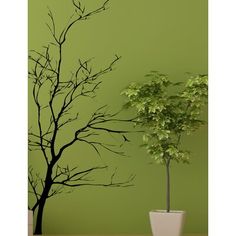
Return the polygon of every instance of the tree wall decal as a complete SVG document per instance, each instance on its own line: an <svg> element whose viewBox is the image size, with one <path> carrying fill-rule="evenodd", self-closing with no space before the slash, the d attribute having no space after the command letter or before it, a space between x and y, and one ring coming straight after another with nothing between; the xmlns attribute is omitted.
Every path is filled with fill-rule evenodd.
<svg viewBox="0 0 236 236"><path fill-rule="evenodd" d="M80 113L73 110L75 104L82 98L93 99L96 95L97 90L102 83L103 76L113 70L115 63L121 58L116 55L109 65L100 70L96 71L92 68L91 59L85 60L78 59L78 65L72 73L69 79L62 75L64 59L64 47L67 43L67 37L74 25L108 9L109 0L105 1L101 6L94 10L89 11L78 1L72 0L74 11L65 27L59 32L52 12L49 10L48 15L51 23L47 25L53 40L43 47L43 51L31 50L29 54L29 82L32 86L32 97L36 110L37 121L35 126L29 128L29 151L39 151L43 159L45 166L45 172L43 177L39 174L35 172L33 166L29 166L28 183L29 181L29 193L34 195L35 201L33 205L28 207L33 211L36 216L35 234L42 234L42 222L44 209L48 199L63 192L68 188L74 188L85 186L124 187L131 186L135 175L131 175L124 181L116 181L116 170L112 173L108 182L97 182L88 178L93 174L107 169L108 165L99 165L84 169L77 167L70 167L70 162L63 166L59 165L59 161L63 159L66 151L76 144L81 143L86 144L94 150L97 155L101 155L100 150L104 149L112 153L119 155L125 155L120 149L121 144L128 141L126 135L130 131L123 129L114 129L110 124L117 122L133 122L133 119L122 119L118 118L119 112L113 113L109 113L107 105L98 107L91 115L84 125L77 125L76 121L80 120ZM72 124L76 124L71 140L62 144L58 144L57 139L60 132L68 128ZM118 136L121 143L106 143L102 137L105 133Z"/></svg>

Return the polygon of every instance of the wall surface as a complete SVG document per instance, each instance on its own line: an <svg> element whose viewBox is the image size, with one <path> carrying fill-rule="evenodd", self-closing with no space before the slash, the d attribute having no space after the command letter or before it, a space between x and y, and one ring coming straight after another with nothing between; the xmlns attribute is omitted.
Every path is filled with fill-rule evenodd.
<svg viewBox="0 0 236 236"><path fill-rule="evenodd" d="M108 104L112 112L121 109L124 99L119 93L132 81L145 81L144 75L151 70L158 70L169 75L174 82L187 79L186 72L197 73L207 73L207 0L111 0L109 9L73 27L68 37L64 52L65 54L62 68L64 77L70 76L70 72L76 65L78 58L86 59L93 58L94 68L100 68L106 65L113 59L115 54L122 56L121 60L115 65L115 70L104 76L104 82L100 88L96 98L92 100L85 100L78 102L76 109L80 112L83 120L95 108L103 104ZM81 187L69 194L61 194L49 199L44 212L44 234L145 234L150 233L148 210L165 208L165 172L163 167L152 163L150 158L140 146L143 138L138 134L132 134L128 137L131 141L122 147L128 157L121 157L103 150L101 157L96 156L96 152L86 145L76 145L70 151L66 152L62 163L69 161L72 165L86 166L104 164L109 165L111 171L117 167L117 178L124 179L131 174L137 174L134 182L135 186L127 188ZM183 145L192 152L191 165L173 164L171 168L171 178L172 209L182 209L187 211L187 218L184 232L191 233L207 233L207 199L208 195L207 177L208 173L207 146L207 129L206 125L194 134L184 139ZM47 13L49 7L54 15L57 28L62 28L73 11L70 0L29 0L29 49L35 49L39 50L52 39L46 25L49 20ZM38 171L43 170L44 166L39 152L29 152L29 163ZM34 103L30 91L29 98L29 126L34 128L36 117ZM58 138L58 145L71 137L73 125ZM88 0L82 2L90 9L96 8L103 1L97 0ZM128 117L133 114L126 112L121 116ZM29 203L33 202L33 196L29 194ZM29 85L29 91L33 87ZM204 117L207 118L206 110Z"/></svg>

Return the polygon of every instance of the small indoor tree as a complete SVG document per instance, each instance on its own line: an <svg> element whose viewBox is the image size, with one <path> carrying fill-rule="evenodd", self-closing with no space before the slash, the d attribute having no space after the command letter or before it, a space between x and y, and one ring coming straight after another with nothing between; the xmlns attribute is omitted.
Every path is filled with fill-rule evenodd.
<svg viewBox="0 0 236 236"><path fill-rule="evenodd" d="M134 108L137 114L136 125L143 127L145 129L145 133L143 136L143 141L147 151L155 161L157 163L164 165L166 169L166 178L167 182L166 191L166 211L170 213L170 166L172 161L185 163L189 163L189 150L184 150L181 146L181 140L186 133L188 135L197 130L204 122L201 118L201 113L207 102L208 84L208 75L193 75L186 81L185 85L181 82L175 83L170 81L167 76L156 71L152 71L145 76L151 79L142 83L132 83L121 93L127 97L126 108Z"/></svg>
<svg viewBox="0 0 236 236"><path fill-rule="evenodd" d="M81 117L85 112L78 104L84 103L90 106L89 101L95 97L98 89L101 85L103 81L103 76L113 70L115 63L121 58L117 56L106 66L98 71L94 69L90 59L83 60L78 57L78 63L69 76L65 72L66 65L68 62L66 55L66 47L73 47L68 36L75 25L82 21L86 21L95 15L105 11L108 7L109 0L107 0L100 6L93 10L87 10L79 1L73 0L71 2L74 9L69 20L61 31L58 26L51 11L48 14L50 21L48 25L52 40L40 51L36 50L31 50L29 54L29 89L30 91L29 100L33 102L34 108L30 108L30 117L35 110L35 118L30 125L29 134L29 164L29 172L28 176L29 188L29 194L34 195L34 200L29 207L33 212L36 217L35 234L42 234L43 215L46 203L54 196L64 192L71 192L71 189L79 188L83 186L126 187L132 185L133 174L124 180L118 180L115 171L110 174L107 181L95 180L91 178L94 173L107 170L107 165L99 165L95 164L86 169L80 166L71 166L70 160L67 153L74 146L80 144L85 144L95 151L95 154L101 155L101 149L105 150L118 155L123 155L123 153L119 148L128 140L125 135L128 131L121 128L114 127L114 122L131 122L132 119L124 120L117 118L118 113L108 112L108 105L97 106L91 114L87 114L87 120ZM35 171L38 160L42 160L42 164L43 168L40 173ZM66 138L62 137L68 129L72 135ZM115 142L111 143L111 136L116 136ZM109 137L104 139L104 135ZM61 138L62 142L57 141ZM105 141L109 138L109 142ZM34 156L31 152L35 152Z"/></svg>

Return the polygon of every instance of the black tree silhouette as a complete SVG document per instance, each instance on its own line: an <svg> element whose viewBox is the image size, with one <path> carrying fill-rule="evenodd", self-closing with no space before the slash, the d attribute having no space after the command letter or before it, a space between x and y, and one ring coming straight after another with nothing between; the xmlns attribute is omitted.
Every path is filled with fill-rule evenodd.
<svg viewBox="0 0 236 236"><path fill-rule="evenodd" d="M28 183L29 181L29 193L35 195L35 202L30 207L36 216L35 234L42 234L42 222L44 209L47 199L63 192L67 188L73 188L85 186L124 187L131 186L135 175L131 175L124 181L115 181L116 171L113 171L108 182L97 182L88 178L94 173L98 171L108 169L107 165L96 166L86 169L81 169L77 167L70 168L68 162L65 167L57 163L63 158L65 151L71 147L76 143L80 142L89 145L99 156L101 148L113 153L120 155L124 155L124 153L118 149L121 145L109 144L103 141L102 135L105 133L120 136L124 143L129 141L125 135L129 132L128 130L109 128L112 122L132 122L134 119L121 119L117 118L119 113L109 113L107 105L99 107L94 111L84 125L81 125L74 129L71 140L60 145L57 143L58 134L72 124L76 123L80 118L79 113L74 113L72 108L82 97L95 98L97 90L101 84L103 75L112 71L115 64L120 58L117 54L108 66L98 71L94 71L91 65L91 59L85 61L79 60L77 66L69 79L62 77L62 68L64 61L64 46L67 41L67 35L75 24L88 19L92 16L106 10L108 6L109 0L105 1L101 6L94 10L88 12L79 1L72 0L74 11L69 21L61 32L57 32L56 25L52 12L49 10L48 15L51 23L47 25L54 40L42 49L42 51L31 50L29 54L29 78L32 85L32 96L36 109L37 121L35 127L31 127L28 134L30 151L40 151L45 165L45 176L43 177L34 171L33 167L29 165ZM44 117L49 117L47 121Z"/></svg>

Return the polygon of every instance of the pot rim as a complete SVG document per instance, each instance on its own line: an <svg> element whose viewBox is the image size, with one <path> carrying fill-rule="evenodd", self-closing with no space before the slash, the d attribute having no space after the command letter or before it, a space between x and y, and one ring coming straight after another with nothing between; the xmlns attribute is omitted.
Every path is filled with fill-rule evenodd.
<svg viewBox="0 0 236 236"><path fill-rule="evenodd" d="M183 210L170 210L170 212L165 211L167 210L162 210L156 209L154 210L150 210L150 213L163 213L161 214L165 213L168 214L172 213L177 214L184 214L187 212Z"/></svg>

